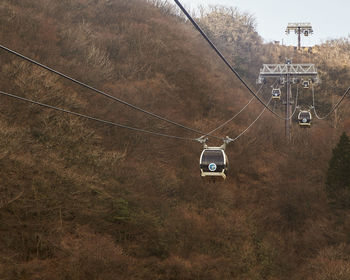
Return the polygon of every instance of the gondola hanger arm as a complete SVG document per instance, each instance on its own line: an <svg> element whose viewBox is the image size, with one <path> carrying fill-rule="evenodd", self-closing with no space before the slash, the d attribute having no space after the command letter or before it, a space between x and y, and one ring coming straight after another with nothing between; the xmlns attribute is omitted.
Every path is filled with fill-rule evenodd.
<svg viewBox="0 0 350 280"><path fill-rule="evenodd" d="M228 144L234 141L234 140L227 136L226 137L222 139L224 143L218 148L225 150ZM207 149L208 147L209 146L205 143L208 141L208 138L204 136L202 136L196 139L195 140L202 144L203 144L204 149Z"/></svg>
<svg viewBox="0 0 350 280"><path fill-rule="evenodd" d="M228 144L234 141L233 139L227 136L225 136L227 137L223 139L223 143L224 142L222 146L220 148L224 150L225 150Z"/></svg>
<svg viewBox="0 0 350 280"><path fill-rule="evenodd" d="M206 143L208 141L208 137L202 136L198 138L196 138L196 142L197 141L202 144L203 144L204 149L207 149L208 147Z"/></svg>

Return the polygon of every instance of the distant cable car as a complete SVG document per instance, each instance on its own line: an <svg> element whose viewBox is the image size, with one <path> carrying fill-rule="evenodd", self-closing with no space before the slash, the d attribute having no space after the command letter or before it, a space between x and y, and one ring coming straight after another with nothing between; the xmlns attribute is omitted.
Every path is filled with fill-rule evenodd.
<svg viewBox="0 0 350 280"><path fill-rule="evenodd" d="M220 179L225 180L226 178L228 167L228 159L226 153L222 147L206 147L202 152L200 158L200 167L201 177L207 179Z"/></svg>
<svg viewBox="0 0 350 280"><path fill-rule="evenodd" d="M298 115L298 121L300 126L303 127L310 127L311 125L312 116L310 111L305 110L301 110Z"/></svg>
<svg viewBox="0 0 350 280"><path fill-rule="evenodd" d="M281 91L280 88L276 88L272 89L272 98L275 99L280 99L281 95Z"/></svg>
<svg viewBox="0 0 350 280"><path fill-rule="evenodd" d="M306 80L303 80L302 83L303 88L308 89L310 85L310 81Z"/></svg>
<svg viewBox="0 0 350 280"><path fill-rule="evenodd" d="M298 84L300 81L300 79L298 78L293 78L292 81L293 84Z"/></svg>

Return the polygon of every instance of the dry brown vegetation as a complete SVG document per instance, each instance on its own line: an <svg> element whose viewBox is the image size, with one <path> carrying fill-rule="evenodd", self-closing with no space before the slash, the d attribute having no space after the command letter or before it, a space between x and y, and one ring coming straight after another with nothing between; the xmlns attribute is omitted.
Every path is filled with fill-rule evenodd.
<svg viewBox="0 0 350 280"><path fill-rule="evenodd" d="M350 132L348 101L337 111L336 129L334 119L315 123L311 130L299 130L295 124L292 142L287 145L284 139L284 123L266 113L252 130L227 150L231 166L226 183L211 184L201 181L198 174L199 144L162 139L105 126L19 102L0 96L0 279L87 279L202 279L283 279L344 280L350 278L349 210L333 210L329 205L324 187L325 175L332 148L343 130ZM4 45L136 105L189 126L206 131L232 116L249 100L250 96L173 6L163 1L127 0L38 0L34 1L4 0L0 3L0 42ZM1 51L0 56L0 89L12 93L64 108L129 125L176 135L197 136L150 118L68 82L48 72ZM253 86L262 62L279 63L293 51L285 47L262 43L256 31L253 18L234 9L217 8L203 13L199 22ZM323 84L317 88L320 113L329 111L334 94L336 100L343 92L349 79L349 40L326 42L311 54L293 53L294 62L313 61L319 67ZM217 134L235 136L253 120L261 110L261 105L253 102L245 112ZM236 19L233 29L246 31L247 36L240 38L220 24L220 12L225 15L224 19ZM310 106L311 93L302 90L301 103Z"/></svg>

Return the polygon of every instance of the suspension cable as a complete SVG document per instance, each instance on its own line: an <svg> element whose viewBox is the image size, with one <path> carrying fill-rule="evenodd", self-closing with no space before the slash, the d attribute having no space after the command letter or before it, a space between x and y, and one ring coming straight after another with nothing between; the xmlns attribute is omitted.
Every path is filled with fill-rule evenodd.
<svg viewBox="0 0 350 280"><path fill-rule="evenodd" d="M132 127L125 125L113 122L100 119L86 115L71 111L60 108L46 104L22 97L1 91L0 90L0 94L6 96L29 103L30 103L54 110L72 115L91 120L105 124L113 126L127 129L132 130L138 132L150 134L155 136L159 136L169 138L181 140L192 141L196 141L196 139L182 137L171 135L156 132L150 131L143 129Z"/></svg>
<svg viewBox="0 0 350 280"><path fill-rule="evenodd" d="M120 99L104 92L84 83L73 78L49 67L40 63L21 54L2 45L0 45L0 48L10 53L27 61L47 70L64 78L72 82L89 89L106 97L118 102L131 108L151 116L184 129L201 135L205 134L205 133L195 129L186 126L165 118L149 111L143 109L127 102ZM222 138L215 136L209 136L211 137L222 140Z"/></svg>
<svg viewBox="0 0 350 280"><path fill-rule="evenodd" d="M312 91L313 109L314 113L317 118L317 119L322 120L326 119L332 113L339 107L346 96L349 92L350 91L350 87L347 89L340 99L333 107L330 111L330 112L325 115L324 117L320 117L317 113L315 105L315 99L314 86L312 83Z"/></svg>
<svg viewBox="0 0 350 280"><path fill-rule="evenodd" d="M295 104L293 113L291 115L288 119L292 119L292 118L295 114L298 108L298 102L299 90L299 86L297 83L297 92L295 100Z"/></svg>
<svg viewBox="0 0 350 280"><path fill-rule="evenodd" d="M233 120L244 111L247 107L255 98L256 97L252 97L246 105L237 113L232 117L216 128L204 135L203 137L211 135L211 134L220 129ZM262 84L257 92L258 95L259 93L265 84Z"/></svg>
<svg viewBox="0 0 350 280"><path fill-rule="evenodd" d="M299 86L297 83L297 91L295 99L295 104L293 113L287 118L285 119L288 120L292 119L296 112L298 108L299 92ZM274 110L275 108L275 103L273 109Z"/></svg>
<svg viewBox="0 0 350 280"><path fill-rule="evenodd" d="M246 129L242 131L239 135L232 139L230 137L230 142L233 142L237 140L247 132L260 118L263 114L267 108L267 107L264 107L262 111L258 116ZM267 104L268 107L270 103L272 99L272 97L271 97Z"/></svg>
<svg viewBox="0 0 350 280"><path fill-rule="evenodd" d="M174 0L175 2L186 16L193 25L199 32L209 44L211 47L223 61L227 66L236 76L241 82L256 99L268 110L280 119L282 120L286 120L286 118L282 117L275 112L267 106L264 102L249 86L239 74L227 60L214 44L191 16L178 0Z"/></svg>

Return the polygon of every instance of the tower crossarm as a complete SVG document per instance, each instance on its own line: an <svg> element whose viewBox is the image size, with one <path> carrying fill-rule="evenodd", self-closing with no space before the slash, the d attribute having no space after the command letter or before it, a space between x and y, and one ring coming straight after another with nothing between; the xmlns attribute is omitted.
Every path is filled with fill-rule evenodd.
<svg viewBox="0 0 350 280"><path fill-rule="evenodd" d="M311 23L305 22L301 22L303 23L288 23L288 25L286 29L286 33L289 34L291 30L292 31L295 31L297 34L298 30L300 32L304 32L306 30L311 34L313 33L313 29Z"/></svg>
<svg viewBox="0 0 350 280"><path fill-rule="evenodd" d="M301 48L301 35L308 36L312 34L313 34L313 29L311 25L311 23L289 23L286 29L286 34L289 34L294 31L294 33L298 35L298 50L302 49Z"/></svg>
<svg viewBox="0 0 350 280"><path fill-rule="evenodd" d="M318 75L317 70L314 64L263 64L263 67L261 68L258 80L258 83L260 83L265 79L263 78L275 77L279 77L284 76L289 74L292 77L298 77L313 78L316 82L318 79Z"/></svg>

